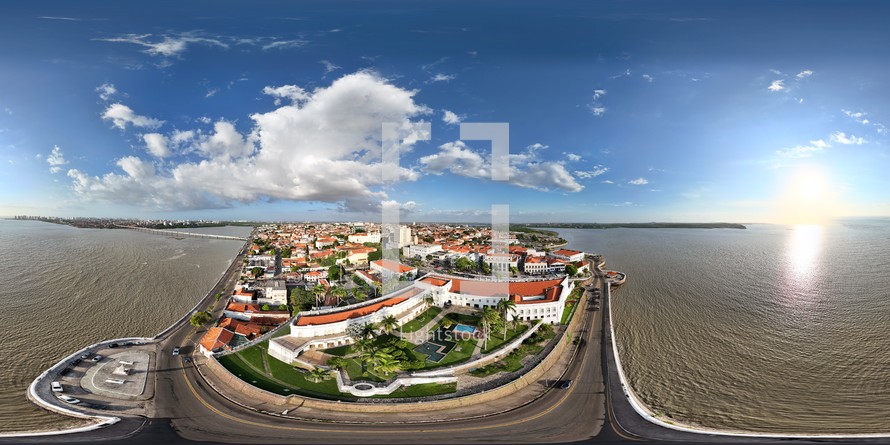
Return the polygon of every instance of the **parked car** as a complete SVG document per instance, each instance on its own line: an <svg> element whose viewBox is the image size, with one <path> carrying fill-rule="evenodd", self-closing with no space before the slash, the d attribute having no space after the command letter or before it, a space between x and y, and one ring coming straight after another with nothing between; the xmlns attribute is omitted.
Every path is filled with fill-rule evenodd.
<svg viewBox="0 0 890 445"><path fill-rule="evenodd" d="M79 399L65 395L63 394L64 395L59 395L58 398L63 401L70 404L78 404L82 402Z"/></svg>
<svg viewBox="0 0 890 445"><path fill-rule="evenodd" d="M560 384L560 388L563 389L569 389L571 386L573 382L574 381L570 379L564 381Z"/></svg>
<svg viewBox="0 0 890 445"><path fill-rule="evenodd" d="M173 348L172 355L176 356L177 354L178 356L180 352L180 348L178 346Z"/></svg>
<svg viewBox="0 0 890 445"><path fill-rule="evenodd" d="M76 366L82 362L82 359L78 358L76 358L71 362L71 366Z"/></svg>
<svg viewBox="0 0 890 445"><path fill-rule="evenodd" d="M63 369L62 369L59 374L62 376L64 376L68 374L72 371L72 368L68 367L67 367Z"/></svg>
<svg viewBox="0 0 890 445"><path fill-rule="evenodd" d="M51 382L51 388L52 392L56 392L59 393L63 392L63 388L60 382L56 381L52 381L54 382Z"/></svg>
<svg viewBox="0 0 890 445"><path fill-rule="evenodd" d="M93 363L98 362L104 358L102 355L95 355L91 360Z"/></svg>
<svg viewBox="0 0 890 445"><path fill-rule="evenodd" d="M109 346L109 348L115 348L119 347L119 344L117 343L111 343Z"/></svg>
<svg viewBox="0 0 890 445"><path fill-rule="evenodd" d="M85 360L89 358L90 356L90 354L89 353L85 353L80 356L80 359Z"/></svg>

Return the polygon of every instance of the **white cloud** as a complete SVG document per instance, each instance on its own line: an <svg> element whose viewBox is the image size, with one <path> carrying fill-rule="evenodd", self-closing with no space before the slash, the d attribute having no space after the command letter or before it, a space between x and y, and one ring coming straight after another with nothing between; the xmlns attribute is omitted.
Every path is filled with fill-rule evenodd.
<svg viewBox="0 0 890 445"><path fill-rule="evenodd" d="M254 142L251 137L246 138L237 131L232 123L223 120L219 120L214 125L214 133L205 137L198 143L197 148L204 156L211 158L240 158L245 157L254 152L255 148Z"/></svg>
<svg viewBox="0 0 890 445"><path fill-rule="evenodd" d="M527 152L510 155L510 184L525 188L546 191L558 188L570 192L577 192L583 190L583 186L577 182L560 162L537 161L536 151L548 147L541 144L533 144L527 148ZM490 159L469 148L463 141L456 141L441 145L438 153L422 157L418 159L424 171L431 174L440 175L447 171L453 174L478 179L489 179L491 175Z"/></svg>
<svg viewBox="0 0 890 445"><path fill-rule="evenodd" d="M650 182L646 179L642 177L638 178L627 182L629 183L627 184L634 185L645 185L649 183Z"/></svg>
<svg viewBox="0 0 890 445"><path fill-rule="evenodd" d="M328 60L322 60L318 63L320 63L324 65L324 74L327 74L340 69L341 67L335 64Z"/></svg>
<svg viewBox="0 0 890 445"><path fill-rule="evenodd" d="M575 171L574 173L578 178L583 179L588 179L592 178L597 177L609 171L609 168L599 164L594 166L592 170L586 171ZM602 182L613 183L610 181L604 181Z"/></svg>
<svg viewBox="0 0 890 445"><path fill-rule="evenodd" d="M139 158L134 156L128 156L118 160L116 163L123 171L133 178L139 180L151 177L155 175L155 169L153 164L145 162Z"/></svg>
<svg viewBox="0 0 890 445"><path fill-rule="evenodd" d="M602 97L608 92L604 89L595 89L593 95L593 100L596 101Z"/></svg>
<svg viewBox="0 0 890 445"><path fill-rule="evenodd" d="M847 110L842 110L843 113L857 122L864 124L868 124L871 122L865 117L868 114L864 112L854 112Z"/></svg>
<svg viewBox="0 0 890 445"><path fill-rule="evenodd" d="M830 137L830 141L846 145L861 145L867 142L864 138L853 135L848 136L843 132L834 132Z"/></svg>
<svg viewBox="0 0 890 445"><path fill-rule="evenodd" d="M275 101L275 105L280 105L283 99L289 99L291 102L296 103L308 100L310 96L303 88L295 85L284 85L279 87L274 87L266 86L262 91L264 94L276 97Z"/></svg>
<svg viewBox="0 0 890 445"><path fill-rule="evenodd" d="M583 160L581 159L583 158L579 155L574 153L564 153L569 161L576 162Z"/></svg>
<svg viewBox="0 0 890 445"><path fill-rule="evenodd" d="M113 121L114 126L122 130L126 128L128 123L136 127L153 129L161 126L164 121L135 114L133 110L127 106L120 103L115 103L108 106L101 119Z"/></svg>
<svg viewBox="0 0 890 445"><path fill-rule="evenodd" d="M209 98L215 96L219 91L219 89L217 88L211 88L213 89L208 89L206 95L205 93L205 98Z"/></svg>
<svg viewBox="0 0 890 445"><path fill-rule="evenodd" d="M96 92L98 92L101 100L106 101L110 99L110 98L117 93L117 90L113 84L106 83L96 88Z"/></svg>
<svg viewBox="0 0 890 445"><path fill-rule="evenodd" d="M772 81L772 82L768 88L769 91L777 92L785 89L784 84L784 80L779 79L781 80L776 80Z"/></svg>
<svg viewBox="0 0 890 445"><path fill-rule="evenodd" d="M832 146L820 138L819 140L810 141L809 145L801 145L791 148L784 148L777 151L777 153L781 156L789 158L794 158L811 157L813 153L822 151Z"/></svg>
<svg viewBox="0 0 890 445"><path fill-rule="evenodd" d="M119 37L96 39L100 41L135 44L145 48L144 52L152 56L171 57L178 57L187 50L190 45L197 44L210 46L214 46L226 49L230 46L216 38L203 37L197 33L191 32L182 34L153 36L152 34L129 34Z"/></svg>
<svg viewBox="0 0 890 445"><path fill-rule="evenodd" d="M610 180L604 180L602 181L601 182L601 183L606 184L614 184L614 181Z"/></svg>
<svg viewBox="0 0 890 445"><path fill-rule="evenodd" d="M455 79L457 77L454 75L445 74L441 73L438 73L434 75L429 79L428 83L439 82L448 82Z"/></svg>
<svg viewBox="0 0 890 445"><path fill-rule="evenodd" d="M796 75L797 80L803 79L809 77L813 74L813 70L804 70L802 71Z"/></svg>
<svg viewBox="0 0 890 445"><path fill-rule="evenodd" d="M451 125L455 125L459 123L466 117L462 115L458 115L451 111L442 109L443 115L442 119L444 123Z"/></svg>
<svg viewBox="0 0 890 445"><path fill-rule="evenodd" d="M606 108L601 106L591 106L591 112L593 115L598 117L603 115L606 111Z"/></svg>
<svg viewBox="0 0 890 445"><path fill-rule="evenodd" d="M381 157L381 126L383 122L399 122L405 138L409 139L410 119L429 112L428 108L413 101L416 91L399 88L373 73L359 72L341 77L328 86L314 89L303 102L284 105L271 111L252 115L253 126L247 134L241 134L227 121L217 121L211 134L183 131L167 136L167 142L190 143L193 148L188 158L168 158L159 168L145 161L117 160L118 171L96 176L74 169L68 171L75 193L87 200L99 200L169 210L218 208L231 207L235 202L248 203L271 200L288 200L332 203L342 210L379 213L380 203L388 197L380 188L386 185ZM420 177L417 171L402 167L397 179L412 181Z"/></svg>
<svg viewBox="0 0 890 445"><path fill-rule="evenodd" d="M54 146L50 154L46 157L46 161L50 166L50 172L54 174L62 170L61 166L68 164L68 162L64 158L63 152L59 146Z"/></svg>
<svg viewBox="0 0 890 445"><path fill-rule="evenodd" d="M650 82L650 83L654 81L654 77L648 74L643 74L641 77L648 82Z"/></svg>
<svg viewBox="0 0 890 445"><path fill-rule="evenodd" d="M774 74L779 75L783 75L783 74L780 70L774 69L770 69L768 70Z"/></svg>
<svg viewBox="0 0 890 445"><path fill-rule="evenodd" d="M155 133L142 134L148 152L154 156L160 158L169 157L171 153L166 139L163 134Z"/></svg>
<svg viewBox="0 0 890 445"><path fill-rule="evenodd" d="M307 44L308 42L304 40L297 40L287 40L273 41L262 46L262 49L266 51L271 50L282 50L301 47Z"/></svg>

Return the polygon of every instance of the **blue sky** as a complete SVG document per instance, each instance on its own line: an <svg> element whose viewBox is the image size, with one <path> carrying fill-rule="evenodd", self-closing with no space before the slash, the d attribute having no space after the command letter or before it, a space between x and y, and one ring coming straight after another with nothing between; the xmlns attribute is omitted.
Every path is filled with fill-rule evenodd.
<svg viewBox="0 0 890 445"><path fill-rule="evenodd" d="M890 121L886 16L890 5L878 2L249 2L78 2L28 2L4 3L0 29L0 214L283 220L350 220L379 218L380 201L398 201L406 219L421 221L487 221L491 204L509 204L513 221L707 221L780 222L803 216L890 215L887 145ZM511 181L490 181L490 148L487 142L460 141L459 122L504 122L510 125ZM382 180L380 122L431 123L431 139L404 146L398 180Z"/></svg>

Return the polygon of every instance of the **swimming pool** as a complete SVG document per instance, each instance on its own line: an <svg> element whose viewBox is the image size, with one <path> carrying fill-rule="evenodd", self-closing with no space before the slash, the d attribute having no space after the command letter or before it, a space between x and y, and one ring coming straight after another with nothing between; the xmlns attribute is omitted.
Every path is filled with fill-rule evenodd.
<svg viewBox="0 0 890 445"><path fill-rule="evenodd" d="M476 327L461 324L458 324L452 329L457 332L472 334L476 331Z"/></svg>

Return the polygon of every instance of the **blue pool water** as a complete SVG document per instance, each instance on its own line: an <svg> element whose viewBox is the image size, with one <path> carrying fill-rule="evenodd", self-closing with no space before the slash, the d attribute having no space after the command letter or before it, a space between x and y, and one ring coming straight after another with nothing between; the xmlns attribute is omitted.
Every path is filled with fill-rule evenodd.
<svg viewBox="0 0 890 445"><path fill-rule="evenodd" d="M461 324L459 324L454 327L454 331L465 333L470 333L470 334L474 333L476 329L475 327Z"/></svg>

